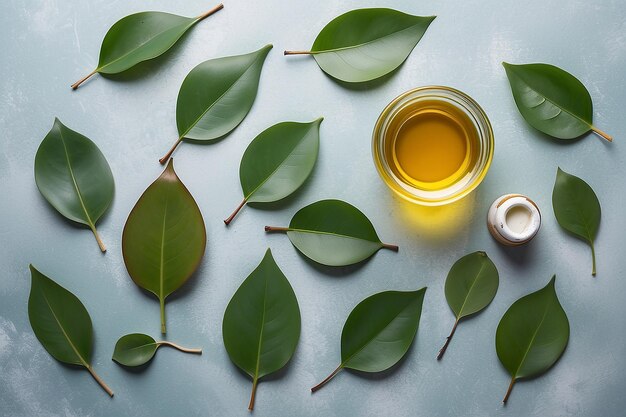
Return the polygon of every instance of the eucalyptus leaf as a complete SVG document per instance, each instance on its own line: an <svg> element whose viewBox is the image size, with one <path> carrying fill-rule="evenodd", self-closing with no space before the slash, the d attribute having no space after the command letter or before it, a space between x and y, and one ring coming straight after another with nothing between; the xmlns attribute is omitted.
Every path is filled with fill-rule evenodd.
<svg viewBox="0 0 626 417"><path fill-rule="evenodd" d="M516 65L503 62L511 87L516 104L524 119L533 127L548 135L561 139L575 139L591 130L608 141L612 141L612 137L598 129L592 124L593 114L592 100L589 93L583 84L571 74L553 65L539 63Z"/></svg>
<svg viewBox="0 0 626 417"><path fill-rule="evenodd" d="M172 159L159 178L147 188L130 213L123 230L122 241L122 249L124 261L129 274L138 286L152 293L159 299L161 314L161 333L166 334L165 309L165 301L168 296L184 284L197 268L205 251L206 241L205 225L200 211L194 199L175 173Z"/></svg>
<svg viewBox="0 0 626 417"><path fill-rule="evenodd" d="M316 262L330 266L342 266L354 264L368 258L382 248L398 251L398 246L382 243L369 219L355 207L343 201L337 200L322 200L305 207L298 211L291 220L289 227L280 227L266 226L265 231L270 232L286 232L293 245L306 256Z"/></svg>
<svg viewBox="0 0 626 417"><path fill-rule="evenodd" d="M439 352L437 359L441 360L455 332L460 319L476 313L487 307L492 301L496 294L499 284L499 278L497 268L485 252L479 251L465 256L454 263L447 277L445 285L445 293L446 299L456 318L453 328L444 345Z"/></svg>
<svg viewBox="0 0 626 417"><path fill-rule="evenodd" d="M592 275L596 276L596 262L594 242L599 227L601 216L601 208L597 196L593 190L585 181L558 168L552 196L553 209L557 220L561 227L588 243L591 249L592 259Z"/></svg>
<svg viewBox="0 0 626 417"><path fill-rule="evenodd" d="M313 170L318 155L319 143L319 128L323 117L309 123L283 122L272 126L261 133L250 143L242 158L240 168L240 179L244 197L243 201L237 208L224 222L228 225L246 203L261 203L278 201L288 196L298 189L305 181Z"/></svg>
<svg viewBox="0 0 626 417"><path fill-rule="evenodd" d="M38 189L47 201L61 214L70 220L86 225L91 229L102 252L107 251L96 229L96 223L109 207L114 195L114 182L111 170L104 156L94 142L79 133L67 128L56 117L53 126L40 145L35 158L35 179Z"/></svg>
<svg viewBox="0 0 626 417"><path fill-rule="evenodd" d="M370 296L358 304L350 314L343 328L341 339L341 363L327 378L310 390L316 392L343 369L347 368L365 372L381 372L393 366L406 354L414 339L418 328L426 287L416 291L387 291Z"/></svg>
<svg viewBox="0 0 626 417"><path fill-rule="evenodd" d="M220 139L236 128L243 120L251 109L256 97L262 68L268 53L273 46L269 44L256 51L242 55L218 58L206 61L193 68L183 82L180 89L177 102L176 117L179 137L167 154L159 160L163 164L168 160L174 151L183 140L205 143Z"/></svg>
<svg viewBox="0 0 626 417"><path fill-rule="evenodd" d="M369 81L383 76L393 71L403 63L420 40L435 17L431 16L426 17L410 15L396 10L384 8L370 8L353 10L339 16L326 25L316 38L310 51L285 51L284 55L305 54L312 55L322 70L332 77L342 81L353 83Z"/></svg>
<svg viewBox="0 0 626 417"><path fill-rule="evenodd" d="M275 262L269 248L262 261L236 291L228 305L224 315L222 331L225 347L231 360L242 370L252 378L253 382L249 410L253 410L257 385L260 378L277 371L286 365L294 353L299 339L301 324L299 306L294 292L289 282Z"/></svg>
<svg viewBox="0 0 626 417"><path fill-rule="evenodd" d="M137 333L133 333L121 337L116 343L112 359L118 363L125 366L132 367L144 365L153 358L158 348L163 345L172 347L186 353L193 353L202 354L202 349L195 349L185 348L169 341L157 341L148 335Z"/></svg>
<svg viewBox="0 0 626 417"><path fill-rule="evenodd" d="M557 297L555 290L555 276L553 276L547 286L516 301L506 312L500 321L496 333L496 348L499 359L512 377L510 384L503 401L506 403L517 379L536 376L548 370L561 356L568 342L569 336L569 321Z"/></svg>
<svg viewBox="0 0 626 417"><path fill-rule="evenodd" d="M72 85L72 89L76 89L85 81L96 73L107 74L114 74L123 72L141 62L155 58L161 55L171 48L192 26L207 17L222 9L224 5L220 4L202 15L192 18L180 16L168 13L151 11L138 13L127 16L118 21L110 28L102 42L98 66L95 70Z"/></svg>
<svg viewBox="0 0 626 417"><path fill-rule="evenodd" d="M28 304L28 313L31 326L36 337L52 357L61 362L84 367L112 398L113 392L95 372L91 365L91 359L93 344L93 334L91 318L81 301L73 294L37 270L34 266L30 264L31 280L31 289Z"/></svg>

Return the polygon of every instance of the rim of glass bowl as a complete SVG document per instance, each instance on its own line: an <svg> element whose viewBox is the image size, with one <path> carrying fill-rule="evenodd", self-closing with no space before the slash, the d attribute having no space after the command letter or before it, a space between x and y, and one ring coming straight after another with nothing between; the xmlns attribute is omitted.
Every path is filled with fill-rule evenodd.
<svg viewBox="0 0 626 417"><path fill-rule="evenodd" d="M433 206L448 204L463 198L475 189L482 181L486 175L493 159L494 147L494 139L492 127L485 113L478 103L466 94L453 88L445 86L425 86L410 90L393 99L382 111L374 127L372 142L372 153L376 167L380 175L389 188L405 199L422 205ZM397 115L399 111L415 102L424 99L446 101L454 105L468 116L478 133L480 154L477 163L468 175L442 190L428 191L414 187L396 176L389 166L385 157L385 134L390 123Z"/></svg>

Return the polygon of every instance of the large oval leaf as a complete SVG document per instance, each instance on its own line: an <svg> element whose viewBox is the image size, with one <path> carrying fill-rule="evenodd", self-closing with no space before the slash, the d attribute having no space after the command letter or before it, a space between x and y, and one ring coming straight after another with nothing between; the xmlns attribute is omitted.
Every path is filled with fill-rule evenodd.
<svg viewBox="0 0 626 417"><path fill-rule="evenodd" d="M64 363L81 366L87 369L94 378L109 395L113 396L112 390L100 379L91 366L91 358L93 343L93 335L91 319L85 307L76 296L37 270L34 266L30 265L31 279L31 289L28 304L28 312L30 324L37 338L46 350L57 360Z"/></svg>
<svg viewBox="0 0 626 417"><path fill-rule="evenodd" d="M70 220L86 225L91 229L102 251L106 251L105 245L100 238L95 226L100 217L104 214L113 199L114 191L114 182L111 170L104 156L95 144L83 135L68 128L55 118L54 125L40 145L35 158L35 180L38 188L43 196L57 211Z"/></svg>
<svg viewBox="0 0 626 417"><path fill-rule="evenodd" d="M123 231L122 246L124 261L130 276L137 285L153 294L159 299L161 312L161 331L166 334L165 313L164 306L166 297L183 285L197 268L205 251L206 239L205 225L200 211L194 199L175 173L172 160L164 172L142 195L130 213Z"/></svg>
<svg viewBox="0 0 626 417"><path fill-rule="evenodd" d="M121 337L116 343L112 359L118 363L125 366L132 367L144 365L152 359L159 347L164 345L173 347L183 352L190 353L202 353L201 349L195 349L185 348L171 342L165 341L158 342L148 335L137 333L133 333Z"/></svg>
<svg viewBox="0 0 626 417"><path fill-rule="evenodd" d="M312 171L318 156L319 142L319 127L323 117L309 123L285 122L279 123L260 133L250 144L244 153L240 166L240 178L244 199L238 207L224 222L228 225L246 203L273 202L284 198L296 191L305 181Z"/></svg>
<svg viewBox="0 0 626 417"><path fill-rule="evenodd" d="M141 12L124 17L113 25L106 34L101 47L98 66L94 71L71 86L75 90L86 80L96 73L111 74L123 72L141 62L155 58L163 54L169 49L183 36L185 32L201 20L222 9L224 5L220 4L218 6L195 18L190 18L162 12Z"/></svg>
<svg viewBox="0 0 626 417"><path fill-rule="evenodd" d="M412 343L417 332L426 288L411 292L391 291L382 292L369 297L358 304L350 314L343 328L341 339L341 364L324 381L312 388L313 393L318 390L338 373L341 369L348 368L366 372L381 372L396 364L406 353Z"/></svg>
<svg viewBox="0 0 626 417"><path fill-rule="evenodd" d="M298 211L292 219L288 228L267 226L264 229L269 232L276 231L282 231L286 232L290 240L296 248L306 256L316 262L330 266L344 266L359 262L369 257L382 248L398 251L398 246L382 243L369 219L355 207L345 202L338 200L322 200L305 207Z"/></svg>
<svg viewBox="0 0 626 417"><path fill-rule="evenodd" d="M249 408L253 410L257 384L259 379L282 368L290 359L295 351L299 339L301 323L299 307L295 294L287 279L275 262L269 248L262 261L241 285L232 298L225 311L222 328L225 347L232 361L253 379L253 385Z"/></svg>
<svg viewBox="0 0 626 417"><path fill-rule="evenodd" d="M552 196L553 209L557 220L560 226L588 243L591 249L592 257L592 275L596 276L596 265L594 241L599 227L601 215L601 209L600 204L596 195L592 188L583 180L567 173L558 168Z"/></svg>
<svg viewBox="0 0 626 417"><path fill-rule="evenodd" d="M183 140L202 142L213 141L226 135L238 126L249 112L256 98L261 71L266 57L273 45L267 45L254 52L242 55L219 58L206 61L195 67L186 77L179 92L176 111L176 117L179 137L168 153L159 161L163 164L167 161L173 152Z"/></svg>
<svg viewBox="0 0 626 417"><path fill-rule="evenodd" d="M499 359L510 374L512 378L503 402L507 401L514 384L518 378L530 377L538 375L549 369L560 357L568 343L569 335L569 321L557 297L555 290L555 276L553 276L547 286L518 300L509 308L500 321L496 334L496 348Z"/></svg>
<svg viewBox="0 0 626 417"><path fill-rule="evenodd" d="M596 128L592 123L593 115L592 102L589 93L585 87L577 78L565 71L552 65L539 63L531 64L515 65L503 62L511 87L516 104L521 114L530 125L548 135L561 139L571 139L576 138L592 130L607 140L613 140L610 136Z"/></svg>
<svg viewBox="0 0 626 417"><path fill-rule="evenodd" d="M444 345L437 356L438 361L442 358L454 334L460 319L480 311L488 306L495 296L499 285L499 277L496 267L485 252L479 251L465 256L458 260L452 267L447 277L445 285L445 293L446 299L456 318L453 328Z"/></svg>
<svg viewBox="0 0 626 417"><path fill-rule="evenodd" d="M435 16L424 17L410 15L388 8L370 8L353 10L337 17L325 26L316 38L310 51L285 51L285 55L298 54L312 54L322 70L334 78L348 82L363 82L373 80L391 72L402 64L422 37Z"/></svg>

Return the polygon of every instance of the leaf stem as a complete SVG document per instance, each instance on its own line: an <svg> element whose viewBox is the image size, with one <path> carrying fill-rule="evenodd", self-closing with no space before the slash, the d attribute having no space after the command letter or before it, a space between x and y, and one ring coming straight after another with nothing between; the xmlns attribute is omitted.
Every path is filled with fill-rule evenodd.
<svg viewBox="0 0 626 417"><path fill-rule="evenodd" d="M596 261L595 250L593 240L590 244L592 257L592 276L596 276Z"/></svg>
<svg viewBox="0 0 626 417"><path fill-rule="evenodd" d="M290 55L313 55L317 53L313 51L293 51L285 50L284 53L285 56Z"/></svg>
<svg viewBox="0 0 626 417"><path fill-rule="evenodd" d="M100 250L104 253L106 252L106 248L98 233L96 228L94 225L90 225L90 227L100 248Z"/></svg>
<svg viewBox="0 0 626 417"><path fill-rule="evenodd" d="M343 369L343 364L341 364L327 377L321 382L315 386L311 388L311 392L313 393L319 390L320 389L328 382L338 373Z"/></svg>
<svg viewBox="0 0 626 417"><path fill-rule="evenodd" d="M514 385L516 381L516 377L512 377L511 381L508 388L504 398L503 400L503 404L506 404L511 393Z"/></svg>
<svg viewBox="0 0 626 417"><path fill-rule="evenodd" d="M184 137L180 137L165 155L160 159L159 158L159 162L163 165L169 160L173 153L177 148L180 143L182 142L183 138Z"/></svg>
<svg viewBox="0 0 626 417"><path fill-rule="evenodd" d="M610 142L614 141L613 140L612 136L611 136L599 129L592 125L591 126L592 131L604 139Z"/></svg>
<svg viewBox="0 0 626 417"><path fill-rule="evenodd" d="M444 355L453 336L459 322L459 318L457 318L450 334L446 339L446 340L443 346L440 350L437 356L437 360L441 360Z"/></svg>
<svg viewBox="0 0 626 417"><path fill-rule="evenodd" d="M269 226L265 226L265 231L268 232L286 232L290 230L288 227L281 227Z"/></svg>
<svg viewBox="0 0 626 417"><path fill-rule="evenodd" d="M387 249L398 252L399 248L397 245L382 243L382 247L386 249Z"/></svg>
<svg viewBox="0 0 626 417"><path fill-rule="evenodd" d="M92 76L97 73L97 68L90 73L73 84L71 86L72 89L75 90L84 82Z"/></svg>
<svg viewBox="0 0 626 417"><path fill-rule="evenodd" d="M225 218L224 222L227 226L231 223L234 218L247 202L247 198L244 198L243 200L230 216L226 219Z"/></svg>
<svg viewBox="0 0 626 417"><path fill-rule="evenodd" d="M86 366L86 368L99 385L105 390L110 397L114 397L114 394L110 387L98 376L92 368L91 366Z"/></svg>
<svg viewBox="0 0 626 417"><path fill-rule="evenodd" d="M161 326L161 332L162 334L166 334L166 326L165 307L165 300L162 298L159 299L160 304L160 308Z"/></svg>
<svg viewBox="0 0 626 417"><path fill-rule="evenodd" d="M198 21L200 21L211 15L224 8L224 4L220 3L212 9L200 15L195 19Z"/></svg>
<svg viewBox="0 0 626 417"><path fill-rule="evenodd" d="M255 398L258 380L258 378L256 377L254 377L253 382L250 400L248 408L248 410L252 411L254 408Z"/></svg>
<svg viewBox="0 0 626 417"><path fill-rule="evenodd" d="M201 354L202 354L202 349L198 348L186 348L172 342L166 341L161 341L156 344L158 345L164 345L172 347L178 350L186 353Z"/></svg>

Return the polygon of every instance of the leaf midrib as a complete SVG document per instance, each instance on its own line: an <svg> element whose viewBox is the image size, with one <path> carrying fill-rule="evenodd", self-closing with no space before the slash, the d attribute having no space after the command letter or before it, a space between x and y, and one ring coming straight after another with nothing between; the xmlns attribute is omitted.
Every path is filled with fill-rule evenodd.
<svg viewBox="0 0 626 417"><path fill-rule="evenodd" d="M523 356L514 375L514 378L517 378L519 371L523 365L530 350L542 325L545 320L548 311L550 306L549 303L547 303L543 316L533 335Z"/></svg>
<svg viewBox="0 0 626 417"><path fill-rule="evenodd" d="M382 246L382 242L380 240L376 241L371 240L358 237L340 234L338 233L321 231L293 228L289 227L286 231L288 232L291 231L295 232L315 234L328 235L336 237L351 239L356 240L362 240L367 242L376 243Z"/></svg>
<svg viewBox="0 0 626 417"><path fill-rule="evenodd" d="M258 380L259 376L260 360L263 340L263 336L265 321L266 310L267 292L267 288L268 280L266 276L263 297L263 307L261 319L261 326L259 336L259 340L257 352L257 360L255 369L255 373L253 377L255 381Z"/></svg>
<svg viewBox="0 0 626 417"><path fill-rule="evenodd" d="M165 237L166 225L167 213L169 198L169 192L166 191L165 207L164 208L162 229L160 251L160 257L159 280L159 298L164 301L164 255Z"/></svg>
<svg viewBox="0 0 626 417"><path fill-rule="evenodd" d="M481 274L485 267L485 263L483 262L480 269L476 275L476 276L473 281L461 307L458 314L457 319L458 320L462 317L461 315L469 297L475 285L478 280L478 278Z"/></svg>
<svg viewBox="0 0 626 417"><path fill-rule="evenodd" d="M590 245L593 245L595 236L592 237L591 231L589 227L589 223L586 220L585 214L580 208L580 204L572 204L574 209L573 211L578 214L579 219L584 228L587 233L586 239ZM569 190L565 190L571 197L575 197L576 193ZM578 198L570 198L574 201Z"/></svg>

